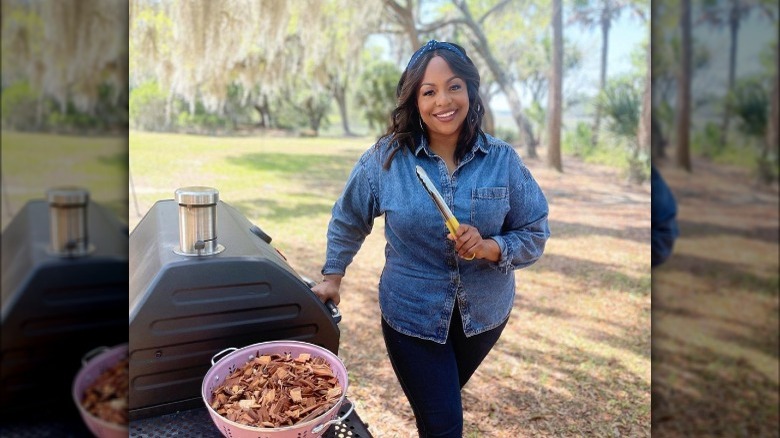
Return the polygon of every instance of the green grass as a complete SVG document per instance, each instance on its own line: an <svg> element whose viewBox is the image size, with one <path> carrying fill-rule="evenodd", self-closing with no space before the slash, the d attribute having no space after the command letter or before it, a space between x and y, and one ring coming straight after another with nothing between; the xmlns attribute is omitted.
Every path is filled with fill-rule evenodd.
<svg viewBox="0 0 780 438"><path fill-rule="evenodd" d="M2 157L3 205L2 226L5 227L11 219L28 201L35 199L44 199L49 188L60 186L79 186L88 190L92 199L114 211L122 222L127 222L127 140L122 137L99 137L10 132L2 131Z"/></svg>
<svg viewBox="0 0 780 438"><path fill-rule="evenodd" d="M130 169L139 206L138 214L130 199L130 228L134 228L142 215L158 200L172 199L177 188L198 185L217 188L220 192L220 199L236 208L275 239L276 246L283 250L290 245L304 245L308 242L323 240L331 209L359 155L375 141L370 137L340 138L328 137L310 138L276 137L216 137L130 132Z"/></svg>

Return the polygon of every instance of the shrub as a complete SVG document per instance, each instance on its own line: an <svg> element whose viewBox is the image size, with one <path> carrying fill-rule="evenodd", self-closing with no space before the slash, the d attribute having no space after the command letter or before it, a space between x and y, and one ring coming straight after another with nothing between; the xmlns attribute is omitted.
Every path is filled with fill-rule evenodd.
<svg viewBox="0 0 780 438"><path fill-rule="evenodd" d="M707 122L701 130L694 131L691 140L692 150L700 154L705 157L711 158L716 157L722 154L724 150L724 146L720 140L720 129L716 123L712 122Z"/></svg>
<svg viewBox="0 0 780 438"><path fill-rule="evenodd" d="M396 101L396 89L401 73L394 64L387 62L380 62L369 67L359 78L359 87L356 93L356 102L361 108L370 129L381 132L387 128L391 114L395 107Z"/></svg>
<svg viewBox="0 0 780 438"><path fill-rule="evenodd" d="M578 157L583 158L590 156L593 152L595 148L591 141L592 137L592 129L590 125L585 122L579 121L574 130L566 130L563 134L562 148L564 152L573 154Z"/></svg>
<svg viewBox="0 0 780 438"><path fill-rule="evenodd" d="M38 95L30 86L26 81L22 82L18 82L2 90L2 97L0 101L0 109L2 112L2 122L4 127L23 130L33 128L36 123L37 115L37 103Z"/></svg>
<svg viewBox="0 0 780 438"><path fill-rule="evenodd" d="M129 120L130 126L139 129L153 131L159 131L165 129L166 107L166 101L167 97L165 92L161 90L157 82L151 81L143 84L131 90L129 98Z"/></svg>

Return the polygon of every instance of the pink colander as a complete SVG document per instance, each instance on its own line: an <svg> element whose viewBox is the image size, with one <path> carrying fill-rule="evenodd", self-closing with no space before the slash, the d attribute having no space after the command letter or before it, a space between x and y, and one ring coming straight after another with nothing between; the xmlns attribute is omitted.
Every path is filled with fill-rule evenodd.
<svg viewBox="0 0 780 438"><path fill-rule="evenodd" d="M82 359L82 367L76 375L72 388L72 396L84 422L92 433L99 438L128 438L128 426L109 422L95 416L86 410L82 405L81 400L87 388L104 372L128 356L128 343L111 347L98 347L85 354Z"/></svg>
<svg viewBox="0 0 780 438"><path fill-rule="evenodd" d="M254 344L240 349L230 348L215 354L211 361L212 366L205 376L202 387L202 398L214 423L224 436L230 438L310 438L319 437L326 432L327 427L343 420L349 416L354 407L350 401L350 408L343 416L336 418L340 408L345 400L348 387L348 377L346 369L343 363L338 357L328 350L313 344L297 341L273 341ZM329 410L316 418L290 426L275 428L263 428L244 425L231 421L217 413L211 406L213 391L234 371L260 355L267 354L284 354L289 353L294 357L302 353L307 353L314 357L321 357L326 360L335 374L342 389L342 393L337 403ZM221 359L216 358L228 352L231 352Z"/></svg>

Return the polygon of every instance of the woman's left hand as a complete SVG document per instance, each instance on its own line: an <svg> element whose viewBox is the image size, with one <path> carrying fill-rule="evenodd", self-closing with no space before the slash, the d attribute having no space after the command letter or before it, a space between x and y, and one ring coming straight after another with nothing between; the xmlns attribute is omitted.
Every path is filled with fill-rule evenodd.
<svg viewBox="0 0 780 438"><path fill-rule="evenodd" d="M498 261L500 256L500 250L497 243L492 239L483 239L479 231L476 227L466 224L460 224L459 228L456 230L457 236L453 236L450 232L447 237L455 242L455 247L456 251L460 257L466 260L485 259L492 261Z"/></svg>

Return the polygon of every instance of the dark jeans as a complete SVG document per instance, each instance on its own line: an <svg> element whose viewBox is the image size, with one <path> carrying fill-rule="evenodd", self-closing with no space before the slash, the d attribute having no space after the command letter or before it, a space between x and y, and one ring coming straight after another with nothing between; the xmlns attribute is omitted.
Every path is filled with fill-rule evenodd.
<svg viewBox="0 0 780 438"><path fill-rule="evenodd" d="M451 322L446 343L442 344L405 335L394 330L382 319L382 326L385 343L395 373L415 415L419 437L448 437L461 438L463 427L463 411L460 391L497 341L507 322L489 331L468 338L464 335L460 313L456 304Z"/></svg>

